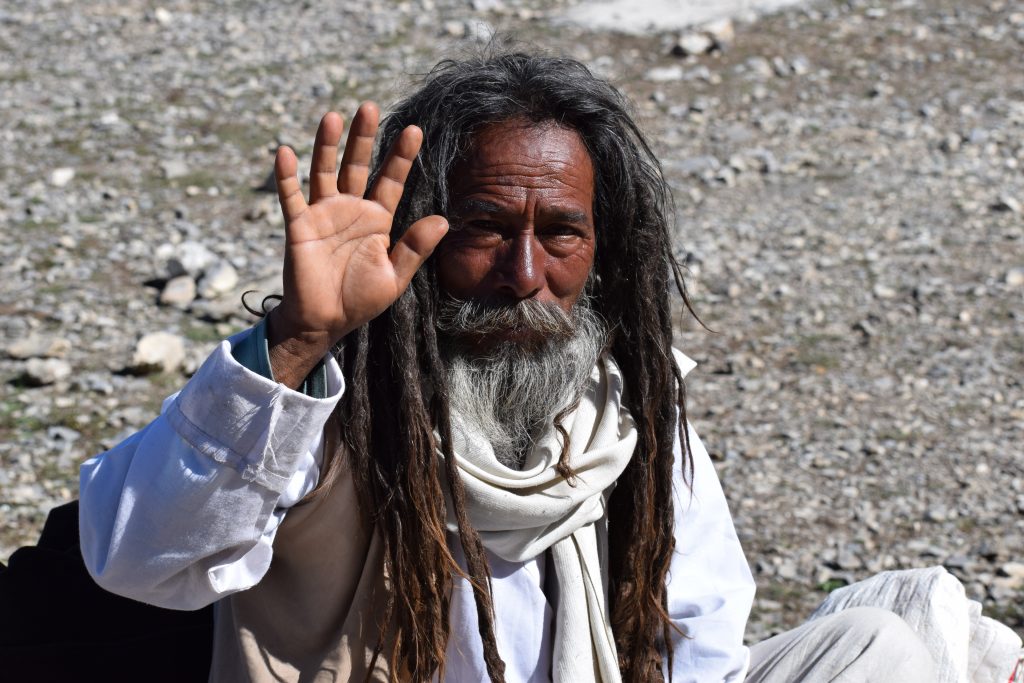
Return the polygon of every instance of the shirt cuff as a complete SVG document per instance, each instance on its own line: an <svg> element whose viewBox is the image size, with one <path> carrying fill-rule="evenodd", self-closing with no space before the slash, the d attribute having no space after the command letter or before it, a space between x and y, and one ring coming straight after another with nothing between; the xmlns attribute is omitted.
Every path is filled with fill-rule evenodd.
<svg viewBox="0 0 1024 683"><path fill-rule="evenodd" d="M269 346L266 334L267 319L265 316L253 327L250 334L240 340L232 349L232 355L241 365L270 380L274 380L272 368L269 357ZM325 398L327 394L327 358L325 357L312 369L298 389L302 393L315 398Z"/></svg>
<svg viewBox="0 0 1024 683"><path fill-rule="evenodd" d="M329 356L323 365L325 376L323 399L294 391L238 363L232 350L254 335L252 329L221 343L167 409L166 417L181 438L198 451L239 472L245 480L255 482L275 492L282 493L310 445L316 442L342 394L344 385L339 365Z"/></svg>

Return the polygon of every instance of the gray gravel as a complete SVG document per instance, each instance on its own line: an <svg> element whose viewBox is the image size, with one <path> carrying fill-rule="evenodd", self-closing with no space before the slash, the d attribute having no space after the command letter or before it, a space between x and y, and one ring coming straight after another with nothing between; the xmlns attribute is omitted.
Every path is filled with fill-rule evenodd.
<svg viewBox="0 0 1024 683"><path fill-rule="evenodd" d="M748 635L753 641L801 622L829 589L885 569L943 564L964 581L969 595L1024 635L1024 212L1024 1L825 2L734 25L621 35L565 25L564 15L575 3L516 0L264 3L121 2L30 0L0 9L0 174L6 193L0 197L0 435L0 559L37 536L47 509L76 496L77 464L145 424L220 338L251 323L238 301L241 291L279 289L282 228L273 197L262 192L277 144L286 142L308 157L317 120L328 108L350 113L362 98L391 103L413 74L501 29L583 60L631 94L677 194L680 257L688 264L694 305L713 332L682 322L678 345L702 364L689 380L690 415L716 460L760 589Z"/></svg>

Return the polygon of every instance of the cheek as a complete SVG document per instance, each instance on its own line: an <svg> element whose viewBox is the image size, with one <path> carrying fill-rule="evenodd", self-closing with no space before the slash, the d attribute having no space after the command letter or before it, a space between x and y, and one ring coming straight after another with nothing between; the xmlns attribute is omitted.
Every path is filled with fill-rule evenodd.
<svg viewBox="0 0 1024 683"><path fill-rule="evenodd" d="M442 290L453 296L460 298L467 298L474 295L476 290L493 266L493 255L486 250L462 249L450 247L445 249L443 243L437 253L437 271L439 284Z"/></svg>
<svg viewBox="0 0 1024 683"><path fill-rule="evenodd" d="M572 298L572 304L584 288L592 270L594 261L594 249L587 247L565 258L553 259L549 262L547 270L549 288L560 299Z"/></svg>

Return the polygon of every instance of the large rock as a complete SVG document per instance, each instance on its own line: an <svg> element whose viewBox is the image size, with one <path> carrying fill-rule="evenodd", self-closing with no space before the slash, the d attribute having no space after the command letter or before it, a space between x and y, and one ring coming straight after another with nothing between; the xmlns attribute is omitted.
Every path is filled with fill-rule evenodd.
<svg viewBox="0 0 1024 683"><path fill-rule="evenodd" d="M9 344L6 349L7 356L18 360L33 358L51 358L64 357L71 348L71 343L65 338L40 335L33 333Z"/></svg>
<svg viewBox="0 0 1024 683"><path fill-rule="evenodd" d="M172 373L182 366L186 355L185 340L180 336L165 332L155 332L144 335L137 343L131 364L128 369L137 374L146 374L156 372Z"/></svg>
<svg viewBox="0 0 1024 683"><path fill-rule="evenodd" d="M208 269L198 283L198 292L204 299L213 299L231 291L237 286L239 279L237 272L227 260L220 260Z"/></svg>
<svg viewBox="0 0 1024 683"><path fill-rule="evenodd" d="M72 368L68 362L54 358L31 358L25 365L23 376L23 381L30 386L41 386L53 384L70 376L72 372Z"/></svg>
<svg viewBox="0 0 1024 683"><path fill-rule="evenodd" d="M160 303L181 308L185 308L191 304L196 297L197 288L196 283L190 275L182 275L173 278L167 282L159 297Z"/></svg>
<svg viewBox="0 0 1024 683"><path fill-rule="evenodd" d="M216 254L203 244L195 241L187 240L173 247L172 254L168 259L166 266L168 276L173 278L182 275L189 275L194 279L199 278L205 270L217 262L219 258Z"/></svg>

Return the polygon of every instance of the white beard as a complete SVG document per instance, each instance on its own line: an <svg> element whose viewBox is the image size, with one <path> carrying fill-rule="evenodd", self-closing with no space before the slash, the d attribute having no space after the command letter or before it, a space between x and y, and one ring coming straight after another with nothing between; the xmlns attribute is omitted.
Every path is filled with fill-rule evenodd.
<svg viewBox="0 0 1024 683"><path fill-rule="evenodd" d="M498 461L512 469L521 469L532 445L561 412L578 401L607 340L606 325L583 295L568 315L557 305L525 300L509 306L495 307L472 301L444 300L438 315L441 351L445 361L451 411L460 417L466 428L476 431L491 443ZM536 331L538 340L530 343L500 342L483 352L464 341L492 333L523 328Z"/></svg>

